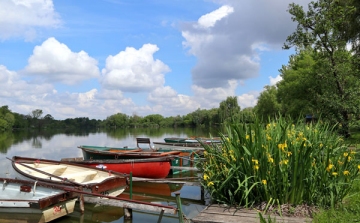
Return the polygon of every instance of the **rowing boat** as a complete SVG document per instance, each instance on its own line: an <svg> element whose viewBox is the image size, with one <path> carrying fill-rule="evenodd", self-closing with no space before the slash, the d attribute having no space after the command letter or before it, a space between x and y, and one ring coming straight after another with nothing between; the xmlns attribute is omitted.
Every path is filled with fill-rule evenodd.
<svg viewBox="0 0 360 223"><path fill-rule="evenodd" d="M60 187L36 181L7 178L0 178L0 212L5 213L15 213L23 215L25 213L33 215L35 220L38 222L48 222L69 214L73 212L77 197L73 192L65 191ZM17 221L14 218L13 221Z"/></svg>
<svg viewBox="0 0 360 223"><path fill-rule="evenodd" d="M115 159L134 159L157 158L170 158L172 157L180 154L180 152L178 151L163 152L145 151L141 149L128 150L124 151L123 148L112 148L108 147L90 146L78 146L82 151L84 159L84 160Z"/></svg>
<svg viewBox="0 0 360 223"><path fill-rule="evenodd" d="M132 173L132 176L137 177L157 179L158 178L165 178L169 174L171 165L171 160L173 159L167 158L157 158L135 159L119 159L87 160L76 158L63 158L62 161L79 164L106 170L111 170L119 173L128 174Z"/></svg>
<svg viewBox="0 0 360 223"><path fill-rule="evenodd" d="M123 192L127 185L127 178L122 175L116 174L103 170L82 165L58 161L53 160L14 156L11 161L14 169L23 176L40 181L59 185L77 187L94 194L104 194L112 196L116 196Z"/></svg>

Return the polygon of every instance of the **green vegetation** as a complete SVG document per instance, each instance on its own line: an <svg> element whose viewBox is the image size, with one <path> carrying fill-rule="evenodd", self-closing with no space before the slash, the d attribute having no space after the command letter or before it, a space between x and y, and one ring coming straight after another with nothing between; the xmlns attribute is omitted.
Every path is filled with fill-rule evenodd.
<svg viewBox="0 0 360 223"><path fill-rule="evenodd" d="M339 208L335 209L323 209L318 213L314 216L313 221L315 223L345 223L359 221L360 217L360 183L359 179L356 179L353 184L352 188L349 192L348 196L346 197L345 198L343 203Z"/></svg>
<svg viewBox="0 0 360 223"><path fill-rule="evenodd" d="M204 175L202 185L210 192L212 199L218 203L223 203L238 206L248 206L265 202L269 203L298 205L303 204L319 206L325 208L329 207L333 208L342 202L344 198L348 193L354 180L358 174L358 163L355 158L355 150L349 150L342 138L332 131L333 127L319 122L315 124L306 124L301 120L294 124L282 118L278 118L265 125L258 120L251 124L233 124L227 128L226 136L222 135L222 145L204 145L206 152L204 162L198 164Z"/></svg>
<svg viewBox="0 0 360 223"><path fill-rule="evenodd" d="M359 69L360 65L360 43L359 38L360 16L360 6L359 1L351 0L318 0L310 3L306 12L301 5L290 4L289 9L293 21L297 23L297 29L288 37L284 46L285 50L291 47L296 47L296 54L291 56L287 65L283 65L279 71L282 79L275 87L266 87L264 92L260 95L258 103L255 107L256 113L260 116L273 116L277 114L288 115L295 119L306 114L321 115L322 119L333 123L341 123L341 133L345 136L350 136L350 126L359 119L360 87Z"/></svg>

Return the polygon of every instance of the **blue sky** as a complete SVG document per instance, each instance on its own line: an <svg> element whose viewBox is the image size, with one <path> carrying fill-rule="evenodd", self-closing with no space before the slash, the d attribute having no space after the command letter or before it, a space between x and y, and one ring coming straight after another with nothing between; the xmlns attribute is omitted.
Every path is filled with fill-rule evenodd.
<svg viewBox="0 0 360 223"><path fill-rule="evenodd" d="M252 107L256 105L258 97L265 85L273 85L280 79L278 70L288 63L289 55L293 54L294 50L281 50L287 36L295 30L297 24L292 22L287 9L290 2L306 6L310 0L283 1L279 0L139 0L1 0L0 5L0 74L0 106L7 105L11 111L29 115L34 109L42 109L44 115L50 114L56 119L83 117L102 119L117 113L144 116L151 114L160 114L165 117L180 115L185 115L198 109L209 109L219 107L219 103L229 96L237 96L241 108Z"/></svg>

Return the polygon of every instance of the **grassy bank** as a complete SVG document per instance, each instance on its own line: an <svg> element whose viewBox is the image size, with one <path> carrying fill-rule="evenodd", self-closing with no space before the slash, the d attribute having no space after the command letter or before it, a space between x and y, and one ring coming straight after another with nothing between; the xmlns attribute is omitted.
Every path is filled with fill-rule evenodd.
<svg viewBox="0 0 360 223"><path fill-rule="evenodd" d="M353 182L352 187L347 195L343 200L341 204L337 207L333 209L322 209L317 213L313 219L313 223L343 223L356 222L360 222L360 177L357 177ZM360 132L357 134L352 134L352 138L351 141L355 141L360 142ZM356 149L357 154L356 155L357 162L360 163L359 158L360 154L359 147L357 144Z"/></svg>
<svg viewBox="0 0 360 223"><path fill-rule="evenodd" d="M355 148L348 145L341 136L336 134L333 127L321 122L306 124L300 120L295 122L281 118L265 124L259 121L249 124L235 124L228 126L227 132L222 137L222 145L205 145L205 161L198 164L203 173L202 185L210 193L213 203L225 204L236 207L256 207L265 203L266 208L272 206L280 206L289 205L294 208L302 205L314 207L321 210L314 216L314 222L341 222L336 218L353 219L360 219L355 216L360 212L359 197L360 185L358 176L360 165Z"/></svg>
<svg viewBox="0 0 360 223"><path fill-rule="evenodd" d="M353 187L346 198L344 198L343 203L342 205L334 209L320 210L315 216L313 220L314 223L340 223L359 222L360 220L360 180L358 179L354 182Z"/></svg>

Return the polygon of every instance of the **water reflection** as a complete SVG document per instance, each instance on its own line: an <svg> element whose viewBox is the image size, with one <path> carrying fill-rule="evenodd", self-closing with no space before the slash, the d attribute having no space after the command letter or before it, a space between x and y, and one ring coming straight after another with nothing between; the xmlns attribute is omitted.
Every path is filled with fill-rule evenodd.
<svg viewBox="0 0 360 223"><path fill-rule="evenodd" d="M6 157L20 156L59 160L63 158L78 157L82 156L81 150L77 147L80 145L90 145L120 147L125 146L136 147L136 137L146 137L150 138L152 142L157 141L162 141L167 137L175 137L208 136L210 132L213 136L218 135L217 130L195 129L116 129L118 130L100 131L102 130L80 131L55 132L17 131L10 133L4 133L0 134L0 177L13 177L23 178L12 168L11 163ZM134 198L146 201L167 205L172 205L176 206L176 202L174 192L179 191L182 202L182 208L186 216L194 216L205 207L205 202L199 186L193 186L162 184L145 186L146 183L138 183L134 185ZM56 223L75 222L87 223L96 222L124 222L123 215L123 208L86 205L84 216L77 211L71 215L55 221ZM158 214L152 214L140 212L134 210L132 223L145 222L157 222L158 218ZM186 177L190 179L197 176L197 172L184 172L170 177L174 178L182 178ZM161 223L173 223L178 222L177 216L164 216ZM23 222L34 222L33 216L26 216ZM15 216L8 216L11 220ZM5 217L2 213L0 217Z"/></svg>
<svg viewBox="0 0 360 223"><path fill-rule="evenodd" d="M124 210L123 208L101 205L89 204L85 204L84 210L85 210L83 214L81 212L78 205L74 212L69 215L62 218L55 222L62 223L68 222L75 223L87 223L110 222L115 222L120 219L123 218L124 214Z"/></svg>

